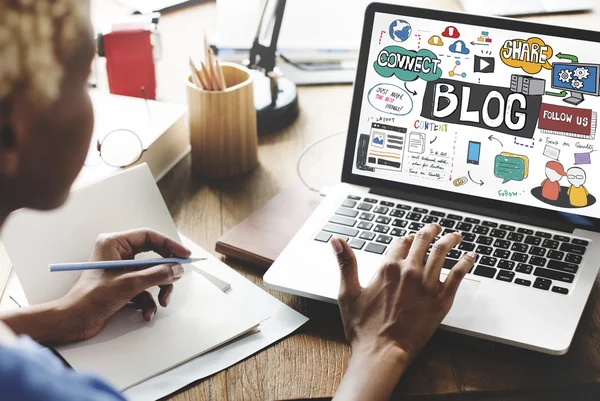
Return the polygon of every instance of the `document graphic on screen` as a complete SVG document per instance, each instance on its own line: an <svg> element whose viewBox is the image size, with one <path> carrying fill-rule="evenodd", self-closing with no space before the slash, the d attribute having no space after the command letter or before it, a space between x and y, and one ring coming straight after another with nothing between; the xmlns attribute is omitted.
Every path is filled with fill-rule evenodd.
<svg viewBox="0 0 600 401"><path fill-rule="evenodd" d="M600 43L414 17L376 13L368 56L353 170L355 174L495 200L600 218L600 152L600 142L596 140L597 112L600 107Z"/></svg>

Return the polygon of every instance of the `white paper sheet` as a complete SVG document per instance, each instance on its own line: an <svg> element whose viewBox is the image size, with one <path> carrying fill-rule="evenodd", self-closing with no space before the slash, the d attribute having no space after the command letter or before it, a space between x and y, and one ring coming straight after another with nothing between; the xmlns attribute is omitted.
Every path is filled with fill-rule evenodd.
<svg viewBox="0 0 600 401"><path fill-rule="evenodd" d="M130 401L142 401L155 400L166 396L198 380L205 378L231 366L269 346L284 337L292 333L308 321L308 319L262 290L244 277L214 257L208 256L215 263L209 263L203 266L204 270L213 275L230 283L232 288L227 292L227 296L234 298L237 302L243 302L251 306L255 310L260 310L272 317L261 323L259 332L241 339L189 361L158 376L154 377L127 390L124 394ZM180 233L184 245L191 249L194 254L201 254L204 250Z"/></svg>

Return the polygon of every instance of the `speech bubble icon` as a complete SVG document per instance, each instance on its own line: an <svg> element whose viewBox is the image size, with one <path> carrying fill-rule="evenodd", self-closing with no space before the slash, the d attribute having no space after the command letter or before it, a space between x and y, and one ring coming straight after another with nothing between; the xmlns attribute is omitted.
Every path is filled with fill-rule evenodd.
<svg viewBox="0 0 600 401"><path fill-rule="evenodd" d="M370 105L374 108L382 112L393 115L404 116L410 113L413 108L413 101L411 97L404 89L394 85L385 83L376 85L368 92L368 100Z"/></svg>
<svg viewBox="0 0 600 401"><path fill-rule="evenodd" d="M552 159L557 160L559 159L560 154L560 150L557 148L553 147L549 145L546 145L543 152L544 156L546 156Z"/></svg>
<svg viewBox="0 0 600 401"><path fill-rule="evenodd" d="M517 181L521 181L528 177L528 167L529 161L526 156L516 155L504 152L501 154L496 156L494 164L494 175L499 178L503 179L503 184L512 180Z"/></svg>
<svg viewBox="0 0 600 401"><path fill-rule="evenodd" d="M504 64L514 68L521 68L526 72L530 74L536 74L540 72L542 67L551 70L552 66L549 61L553 55L553 49L540 38L533 37L526 40L522 39L514 39L505 41L500 51L500 57Z"/></svg>

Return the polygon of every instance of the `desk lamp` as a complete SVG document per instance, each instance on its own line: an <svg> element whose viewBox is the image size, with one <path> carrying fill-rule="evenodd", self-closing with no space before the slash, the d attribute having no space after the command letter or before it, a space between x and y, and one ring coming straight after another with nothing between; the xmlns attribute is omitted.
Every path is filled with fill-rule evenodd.
<svg viewBox="0 0 600 401"><path fill-rule="evenodd" d="M296 118L299 111L296 85L288 79L282 76L281 72L276 66L277 45L285 8L286 0L266 0L251 51L248 66L253 73L255 105L257 112L258 133L264 133L279 130L291 124Z"/></svg>

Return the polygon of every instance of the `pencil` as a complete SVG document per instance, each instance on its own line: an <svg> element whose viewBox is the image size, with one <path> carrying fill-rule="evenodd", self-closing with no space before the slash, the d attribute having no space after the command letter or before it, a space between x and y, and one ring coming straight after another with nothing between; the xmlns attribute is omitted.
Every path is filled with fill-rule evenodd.
<svg viewBox="0 0 600 401"><path fill-rule="evenodd" d="M138 268L147 268L163 264L189 264L205 260L207 258L156 258L152 259L132 260L103 261L97 262L51 264L50 263L49 268L51 272L78 271L83 270L96 270Z"/></svg>
<svg viewBox="0 0 600 401"><path fill-rule="evenodd" d="M204 63L205 62L201 62L201 65L202 69L200 70L200 74L203 74L205 79L207 83L207 89L213 91L211 90L216 90L215 89L210 72Z"/></svg>
<svg viewBox="0 0 600 401"><path fill-rule="evenodd" d="M193 83L198 87L204 89L206 89L204 85L202 83L200 79L200 77L190 56L189 58L189 64L191 71L191 78Z"/></svg>
<svg viewBox="0 0 600 401"><path fill-rule="evenodd" d="M209 48L208 52L209 56L208 65L209 63L209 68L211 72L211 77L213 81L213 86L218 90L222 90L221 85L220 85L217 73L215 66L215 56L212 50L212 49Z"/></svg>
<svg viewBox="0 0 600 401"><path fill-rule="evenodd" d="M222 68L218 60L218 58L215 62L216 64L216 68L218 76L222 90L228 89L227 88Z"/></svg>

